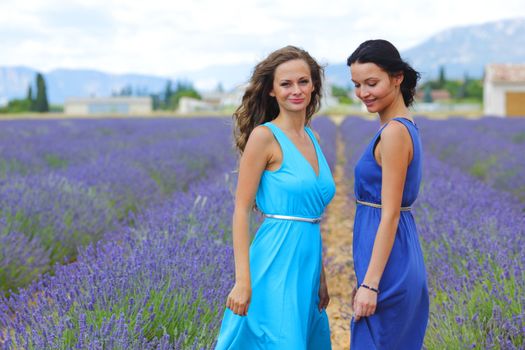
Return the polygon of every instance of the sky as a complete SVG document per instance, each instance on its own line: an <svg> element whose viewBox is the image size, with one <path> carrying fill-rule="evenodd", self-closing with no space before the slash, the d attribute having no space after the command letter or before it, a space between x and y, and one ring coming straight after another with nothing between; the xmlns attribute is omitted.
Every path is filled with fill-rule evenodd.
<svg viewBox="0 0 525 350"><path fill-rule="evenodd" d="M401 50L411 48L433 35L452 27L483 23L508 18L525 17L525 0L486 1L482 0L382 0L360 1L326 0L311 1L283 0L22 0L0 0L0 66L27 66L45 72L58 68L74 68L93 69L115 74L132 73L166 76L175 76L182 73L219 65L255 64L273 50L289 44L299 46L307 50L321 63L343 63L348 55L364 40L378 38L388 39Z"/></svg>

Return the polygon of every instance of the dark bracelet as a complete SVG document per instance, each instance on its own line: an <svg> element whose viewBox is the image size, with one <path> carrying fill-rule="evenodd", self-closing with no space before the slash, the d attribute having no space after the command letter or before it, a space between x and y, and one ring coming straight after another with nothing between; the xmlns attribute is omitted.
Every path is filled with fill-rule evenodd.
<svg viewBox="0 0 525 350"><path fill-rule="evenodd" d="M378 294L379 294L379 290L375 288L369 286L365 284L362 284L359 286L370 290Z"/></svg>

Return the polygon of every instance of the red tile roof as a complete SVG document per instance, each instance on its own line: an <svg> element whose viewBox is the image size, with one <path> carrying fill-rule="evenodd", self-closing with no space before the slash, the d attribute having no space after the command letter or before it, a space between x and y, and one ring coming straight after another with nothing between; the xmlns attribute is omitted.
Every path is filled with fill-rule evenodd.
<svg viewBox="0 0 525 350"><path fill-rule="evenodd" d="M511 83L518 82L525 82L525 64L489 64L485 66L485 80L493 82L507 82Z"/></svg>

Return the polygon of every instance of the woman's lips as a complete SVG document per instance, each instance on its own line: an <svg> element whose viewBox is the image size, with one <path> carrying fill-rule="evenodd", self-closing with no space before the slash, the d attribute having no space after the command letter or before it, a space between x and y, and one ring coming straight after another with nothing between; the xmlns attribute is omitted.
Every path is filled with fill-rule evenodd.
<svg viewBox="0 0 525 350"><path fill-rule="evenodd" d="M290 99L290 103L291 102L295 104L299 104L305 101L303 100L305 99Z"/></svg>

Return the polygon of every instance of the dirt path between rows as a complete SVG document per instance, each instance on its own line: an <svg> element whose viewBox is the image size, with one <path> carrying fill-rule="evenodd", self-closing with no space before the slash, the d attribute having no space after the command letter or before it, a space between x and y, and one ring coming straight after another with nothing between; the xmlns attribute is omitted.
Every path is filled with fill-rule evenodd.
<svg viewBox="0 0 525 350"><path fill-rule="evenodd" d="M327 310L330 322L332 346L332 350L348 350L350 343L350 323L352 311L350 303L350 294L355 285L355 279L353 271L352 248L352 235L355 206L350 201L348 196L350 189L344 175L344 145L338 133L337 142L337 164L333 175L337 188L335 196L327 210L327 218L322 225L325 266L328 288L331 300Z"/></svg>

